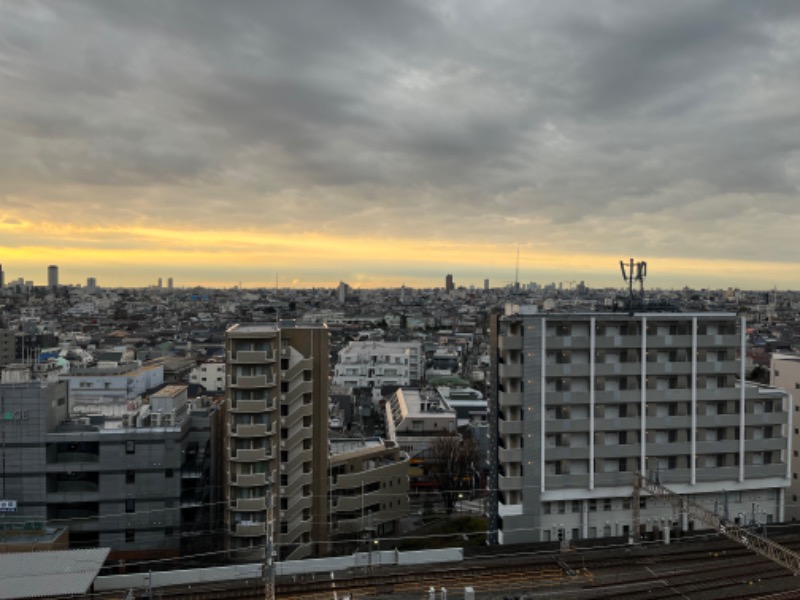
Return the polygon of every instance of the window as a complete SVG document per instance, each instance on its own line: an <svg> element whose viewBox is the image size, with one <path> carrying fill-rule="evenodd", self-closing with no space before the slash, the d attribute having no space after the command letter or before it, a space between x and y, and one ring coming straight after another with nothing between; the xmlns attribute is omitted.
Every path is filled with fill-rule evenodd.
<svg viewBox="0 0 800 600"><path fill-rule="evenodd" d="M164 533L166 537L172 536L174 533L174 527L170 526L169 526L165 528Z"/></svg>
<svg viewBox="0 0 800 600"><path fill-rule="evenodd" d="M596 512L597 510L597 500L595 499L590 499L589 502L589 511L592 512Z"/></svg>
<svg viewBox="0 0 800 600"><path fill-rule="evenodd" d="M135 454L135 441L131 440L129 440L125 442L126 446L126 454Z"/></svg>
<svg viewBox="0 0 800 600"><path fill-rule="evenodd" d="M168 468L166 469L165 470L165 478L172 478L174 474L173 470L172 468Z"/></svg>
<svg viewBox="0 0 800 600"><path fill-rule="evenodd" d="M607 512L612 510L612 506L611 499L606 498L608 499L604 499L603 504L603 510Z"/></svg>
<svg viewBox="0 0 800 600"><path fill-rule="evenodd" d="M126 529L125 532L125 542L128 543L133 543L135 540L135 530L133 529Z"/></svg>
<svg viewBox="0 0 800 600"><path fill-rule="evenodd" d="M578 500L573 500L572 503L572 512L575 513L580 513L580 501Z"/></svg>
<svg viewBox="0 0 800 600"><path fill-rule="evenodd" d="M135 470L127 470L126 473L126 484L134 484L135 482L135 477L136 473Z"/></svg>
<svg viewBox="0 0 800 600"><path fill-rule="evenodd" d="M125 502L125 512L128 513L134 513L135 511L135 500L131 498L127 498Z"/></svg>

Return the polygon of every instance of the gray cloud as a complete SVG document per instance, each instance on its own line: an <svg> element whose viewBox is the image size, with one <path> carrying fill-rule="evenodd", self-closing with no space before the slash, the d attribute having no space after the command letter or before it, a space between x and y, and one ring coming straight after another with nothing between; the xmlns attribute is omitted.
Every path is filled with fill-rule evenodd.
<svg viewBox="0 0 800 600"><path fill-rule="evenodd" d="M800 180L797 28L800 10L796 2L696 1L664 2L391 2L319 0L315 2L100 0L63 3L7 3L0 10L0 192L49 198L41 210L80 205L81 197L104 198L103 221L170 222L200 226L313 227L333 234L369 230L423 237L478 235L489 242L529 237L563 251L624 251L626 244L644 253L733 256L794 261L798 248L792 228ZM783 250L775 254L734 234L750 221L772 229ZM618 235L624 219L628 238Z"/></svg>

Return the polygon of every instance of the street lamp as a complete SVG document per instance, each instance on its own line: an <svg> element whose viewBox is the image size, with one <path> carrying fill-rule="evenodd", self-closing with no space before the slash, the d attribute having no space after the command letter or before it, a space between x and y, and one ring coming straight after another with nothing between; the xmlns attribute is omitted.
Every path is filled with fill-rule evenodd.
<svg viewBox="0 0 800 600"><path fill-rule="evenodd" d="M459 512L463 512L463 493L461 492L460 491L458 495L459 505Z"/></svg>

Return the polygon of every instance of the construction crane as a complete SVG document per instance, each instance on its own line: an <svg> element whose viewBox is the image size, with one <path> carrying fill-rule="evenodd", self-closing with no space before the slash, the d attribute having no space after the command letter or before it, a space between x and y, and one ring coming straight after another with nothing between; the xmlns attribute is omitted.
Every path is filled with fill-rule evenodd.
<svg viewBox="0 0 800 600"><path fill-rule="evenodd" d="M640 539L640 511L641 493L644 491L657 498L663 499L683 514L695 519L710 527L719 533L776 563L790 570L795 576L800 574L800 554L762 536L747 528L731 522L698 504L683 497L659 483L648 478L637 471L634 475L632 510L632 520L634 541L638 543Z"/></svg>

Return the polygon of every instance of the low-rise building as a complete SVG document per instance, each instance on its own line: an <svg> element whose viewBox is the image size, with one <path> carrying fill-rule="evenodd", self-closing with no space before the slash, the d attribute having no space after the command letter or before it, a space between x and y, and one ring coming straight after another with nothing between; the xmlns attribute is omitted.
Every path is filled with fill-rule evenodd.
<svg viewBox="0 0 800 600"><path fill-rule="evenodd" d="M391 385L406 386L418 383L424 376L424 359L421 342L405 342L363 341L365 342L352 342L339 352L339 361L335 367L333 384L355 387L370 387L375 389Z"/></svg>
<svg viewBox="0 0 800 600"><path fill-rule="evenodd" d="M332 553L343 554L366 549L370 543L384 536L395 534L398 530L400 519L408 514L408 493L409 489L408 472L409 458L395 443L378 438L330 440L330 471L331 475L330 492L331 535Z"/></svg>

